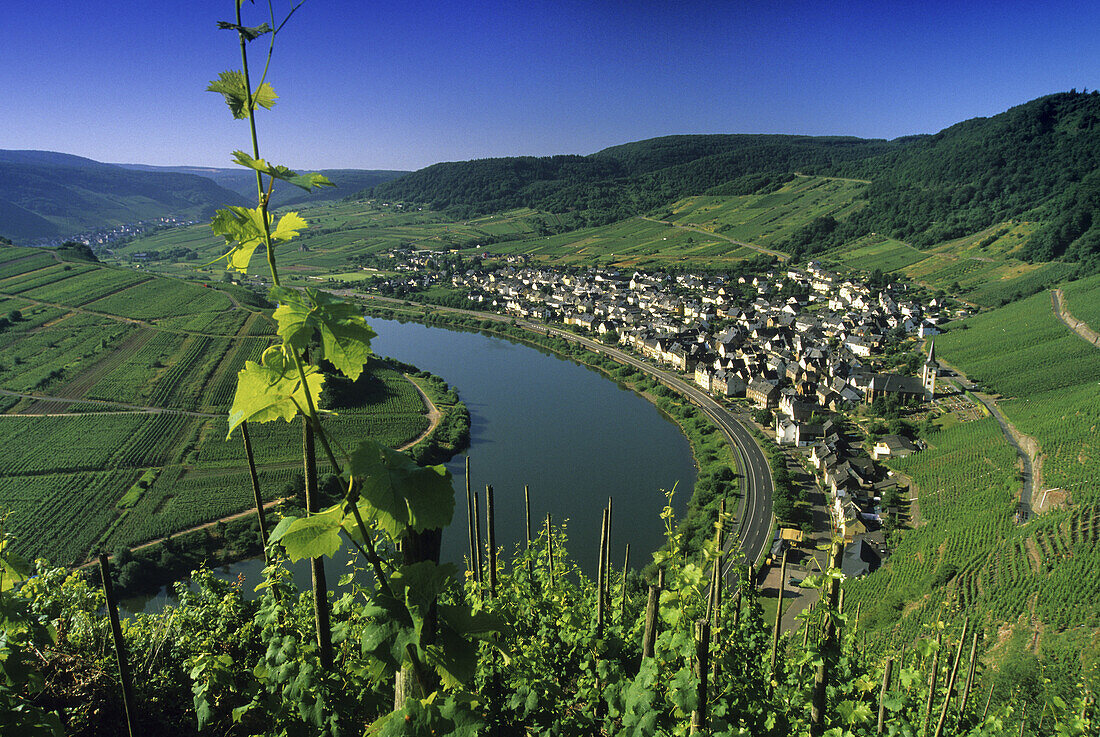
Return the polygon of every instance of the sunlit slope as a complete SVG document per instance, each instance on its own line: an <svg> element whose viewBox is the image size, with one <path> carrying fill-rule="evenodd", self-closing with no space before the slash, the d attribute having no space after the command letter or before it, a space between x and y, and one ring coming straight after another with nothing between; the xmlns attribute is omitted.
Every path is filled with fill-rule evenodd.
<svg viewBox="0 0 1100 737"><path fill-rule="evenodd" d="M222 290L138 271L84 262L63 262L50 251L0 246L0 454L6 459L0 474L0 513L12 511L5 530L14 533L23 553L46 556L59 563L79 562L97 546L131 545L245 509L252 499L239 437L227 442L225 417L234 396L237 374L248 360L256 361L274 339L274 324L255 296L243 289ZM329 425L339 443L370 435L394 447L409 443L429 427L421 395L401 373L375 360L361 393L362 405L342 410ZM270 498L276 497L300 466L300 426L279 423L255 428L262 490Z"/></svg>
<svg viewBox="0 0 1100 737"><path fill-rule="evenodd" d="M1055 318L1049 293L1045 292L969 319L936 338L936 353L999 396L999 406L1020 433L1035 439L1039 452L1033 504L1044 509L1022 525L1014 519L1020 484L1015 455L992 417L960 424L949 422L928 438L930 449L890 464L913 481L921 525L903 533L897 550L885 568L850 586L870 628L881 636L909 637L937 617L968 614L999 643L1010 630L1002 625L1040 626L1036 649L1076 659L1094 657L1078 650L1080 635L1090 638L1100 624L1096 603L1100 590L1100 352ZM1100 300L1096 278L1066 285L1084 313L1096 314Z"/></svg>

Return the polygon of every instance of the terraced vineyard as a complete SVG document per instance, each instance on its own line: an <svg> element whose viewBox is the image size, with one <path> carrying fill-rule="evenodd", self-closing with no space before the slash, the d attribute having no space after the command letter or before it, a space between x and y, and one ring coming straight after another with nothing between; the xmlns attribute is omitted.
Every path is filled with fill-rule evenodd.
<svg viewBox="0 0 1100 737"><path fill-rule="evenodd" d="M240 511L251 504L252 495L239 436L227 442L225 417L233 397L238 372L247 360L257 361L274 336L270 317L243 306L223 291L197 284L87 263L59 264L48 251L0 247L0 311L20 314L0 332L0 389L32 396L0 395L0 454L6 459L0 475L0 513L11 511L7 530L14 533L22 552L68 563L83 561L98 546L134 545ZM351 446L356 438L371 435L392 446L408 445L428 428L426 408L414 385L395 369L372 361L373 390L362 406L340 412L329 425L337 442ZM300 426L277 423L254 428L263 493L272 500L300 468Z"/></svg>
<svg viewBox="0 0 1100 737"><path fill-rule="evenodd" d="M1041 488L1036 488L1034 503L1047 490L1062 503L1018 526L1013 518L1019 483L1014 455L992 417L957 425L930 436L931 448L891 465L911 478L919 491L919 511L926 524L903 534L896 553L882 570L848 586L862 604L869 628L890 637L906 639L934 617L964 611L985 625L990 637L997 637L996 622L1039 624L1038 650L1080 660L1079 667L1087 667L1088 651L1079 649L1080 627L1100 627L1100 520L1100 353L1054 317L1049 293L1044 293L971 318L936 339L937 353L988 389L1001 394L1000 408L1018 430L1036 439L1041 449ZM1084 312L1095 309L1100 300L1096 278L1065 286Z"/></svg>

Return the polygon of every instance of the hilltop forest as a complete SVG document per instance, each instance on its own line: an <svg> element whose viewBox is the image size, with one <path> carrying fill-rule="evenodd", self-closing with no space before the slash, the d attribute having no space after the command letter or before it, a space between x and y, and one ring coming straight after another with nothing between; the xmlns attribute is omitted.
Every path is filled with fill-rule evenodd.
<svg viewBox="0 0 1100 737"><path fill-rule="evenodd" d="M1043 224L1026 245L1022 255L1029 260L1095 261L1100 251L1100 138L1092 134L1100 115L1100 93L1071 91L1039 98L995 116L965 121L932 135L906 137L890 141L852 138L769 135L670 136L617 146L586 156L518 157L437 164L375 187L364 195L426 203L458 219L522 206L571 216L576 227L606 224L649 211L690 195L732 196L766 192L793 178L795 173L868 180L870 184L860 196L863 206L840 221L826 214L781 244L792 254L812 254L876 232L923 247L966 235L1013 218L1040 220Z"/></svg>

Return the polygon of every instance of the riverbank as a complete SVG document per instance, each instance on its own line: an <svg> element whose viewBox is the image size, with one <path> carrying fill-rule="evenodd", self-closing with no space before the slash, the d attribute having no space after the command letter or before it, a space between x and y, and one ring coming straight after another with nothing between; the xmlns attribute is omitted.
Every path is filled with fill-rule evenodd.
<svg viewBox="0 0 1100 737"><path fill-rule="evenodd" d="M713 536L721 502L726 501L727 520L738 519L738 504L742 502L742 494L737 481L737 461L733 449L724 439L720 429L709 416L680 394L644 372L550 332L543 333L511 322L482 318L470 313L439 309L425 305L367 300L363 307L367 315L385 319L409 320L427 325L481 332L534 347L565 358L598 371L622 387L642 396L678 427L689 443L697 474L693 492L677 528L690 550L700 551L705 541Z"/></svg>

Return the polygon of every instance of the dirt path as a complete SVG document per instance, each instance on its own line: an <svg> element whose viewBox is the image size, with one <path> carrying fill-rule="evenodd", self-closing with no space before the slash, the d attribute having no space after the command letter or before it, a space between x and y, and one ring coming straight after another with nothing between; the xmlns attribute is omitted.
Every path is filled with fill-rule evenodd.
<svg viewBox="0 0 1100 737"><path fill-rule="evenodd" d="M427 395L416 382L408 374L404 374L405 378L415 387L425 405L428 410L429 427L415 439L396 449L402 451L412 447L423 440L435 430L442 418L442 414Z"/></svg>
<svg viewBox="0 0 1100 737"><path fill-rule="evenodd" d="M1025 523L1033 513L1032 500L1036 489L1042 490L1042 466L1043 454L1040 446L1034 437L1021 433L1002 412L995 398L987 394L971 390L971 383L964 373L937 356L940 364L949 369L958 377L958 382L952 382L959 390L968 389L977 400L985 407L998 423L1007 441L1016 450L1020 463L1021 488L1018 512L1018 523Z"/></svg>
<svg viewBox="0 0 1100 737"><path fill-rule="evenodd" d="M218 418L227 416L222 414L149 406L136 405L117 402L82 398L71 398L30 394L0 389L0 395L16 397L33 400L38 404L49 402L53 403L70 404L79 403L101 405L105 408L103 412L86 412L76 413L54 412L18 413L14 414L0 413L0 417L57 416L82 416L100 414L132 414L139 413L162 414L174 414L205 418Z"/></svg>
<svg viewBox="0 0 1100 737"><path fill-rule="evenodd" d="M789 254L784 253L753 244L736 240L727 236L701 228L693 226L681 225L674 222L645 216L640 216L641 219L651 222L667 225L673 227L691 231L705 235L715 237L726 241L735 245L745 247L763 254L773 256L777 258L782 262L789 258Z"/></svg>
<svg viewBox="0 0 1100 737"><path fill-rule="evenodd" d="M1058 288L1051 291L1053 310L1060 320L1081 337L1100 349L1100 335L1086 323L1073 317L1065 303L1065 296L1062 289Z"/></svg>

